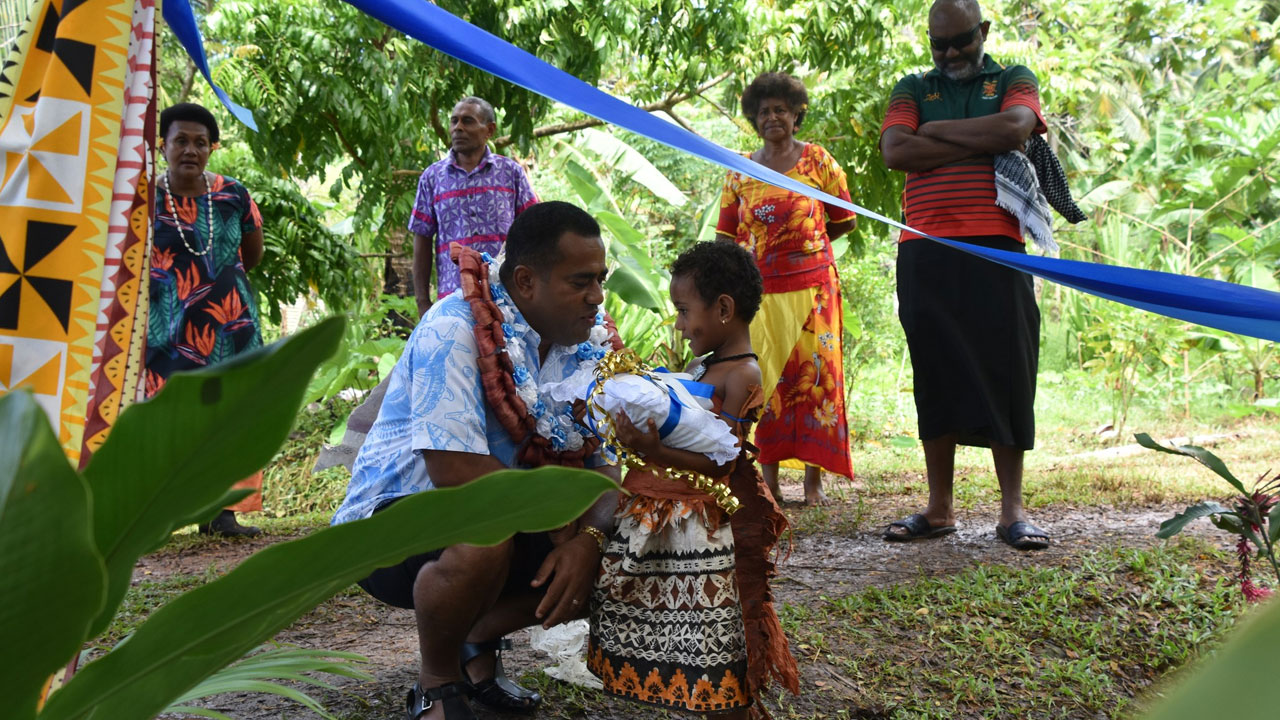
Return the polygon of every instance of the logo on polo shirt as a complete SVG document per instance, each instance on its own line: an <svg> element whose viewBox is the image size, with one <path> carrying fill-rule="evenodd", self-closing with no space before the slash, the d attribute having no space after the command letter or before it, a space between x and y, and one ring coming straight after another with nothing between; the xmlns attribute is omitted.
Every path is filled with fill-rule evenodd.
<svg viewBox="0 0 1280 720"><path fill-rule="evenodd" d="M937 101L941 100L941 92L927 93L924 99L927 102Z"/></svg>
<svg viewBox="0 0 1280 720"><path fill-rule="evenodd" d="M997 95L997 81L994 80L990 81L984 81L982 89L982 99L995 99Z"/></svg>

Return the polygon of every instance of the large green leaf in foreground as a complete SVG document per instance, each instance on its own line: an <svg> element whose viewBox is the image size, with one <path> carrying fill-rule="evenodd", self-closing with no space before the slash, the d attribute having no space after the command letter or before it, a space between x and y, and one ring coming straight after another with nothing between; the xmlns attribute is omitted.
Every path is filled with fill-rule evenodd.
<svg viewBox="0 0 1280 720"><path fill-rule="evenodd" d="M302 539L272 546L256 553L223 578L187 593L158 610L131 636L103 658L88 665L51 699L40 719L142 720L153 717L175 698L219 668L242 656L313 607L377 568L395 564L411 554L458 543L494 544L516 531L546 530L564 524L586 510L601 494L616 487L612 481L592 471L544 467L533 471L501 471L456 488L437 490L412 496L368 519L324 529Z"/></svg>
<svg viewBox="0 0 1280 720"><path fill-rule="evenodd" d="M1272 599L1254 615L1233 628L1229 638L1208 660L1189 672L1180 674L1173 679L1176 684L1143 720L1203 720L1225 714L1241 718L1273 718L1280 705L1280 684L1276 684L1276 649L1280 647L1280 602Z"/></svg>
<svg viewBox="0 0 1280 720"><path fill-rule="evenodd" d="M110 621L126 591L137 558L166 539L180 524L215 512L231 484L266 465L289 433L314 368L337 348L343 334L343 319L331 318L288 339L203 371L175 374L153 400L128 407L115 423L108 439L83 471L94 495L93 527L98 546L107 567L109 582L106 603L92 626L91 635L100 633Z"/></svg>
<svg viewBox="0 0 1280 720"><path fill-rule="evenodd" d="M29 392L19 390L0 396L0 428L4 429L0 443L0 582L6 590L0 591L0 663L0 719L33 717L42 683L78 651L92 619L102 607L106 577L91 535L89 521L89 495L84 480L70 467L45 414Z"/></svg>

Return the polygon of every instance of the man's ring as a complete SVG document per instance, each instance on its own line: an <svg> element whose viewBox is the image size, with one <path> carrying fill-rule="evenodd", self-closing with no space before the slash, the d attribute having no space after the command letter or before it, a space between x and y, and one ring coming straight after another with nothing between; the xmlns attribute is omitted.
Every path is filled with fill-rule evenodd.
<svg viewBox="0 0 1280 720"><path fill-rule="evenodd" d="M576 606L580 605L580 601L577 599L575 599L571 601L572 606Z"/></svg>

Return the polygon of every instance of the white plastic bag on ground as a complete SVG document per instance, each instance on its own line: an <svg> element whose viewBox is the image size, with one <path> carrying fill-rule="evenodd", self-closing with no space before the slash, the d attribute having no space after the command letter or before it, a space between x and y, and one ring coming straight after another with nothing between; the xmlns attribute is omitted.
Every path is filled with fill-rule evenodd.
<svg viewBox="0 0 1280 720"><path fill-rule="evenodd" d="M579 619L555 626L548 630L544 630L539 626L530 628L530 643L532 648L547 654L556 664L544 669L548 675L561 681L598 690L603 688L602 683L588 669L585 662L586 643L589 630L587 621Z"/></svg>

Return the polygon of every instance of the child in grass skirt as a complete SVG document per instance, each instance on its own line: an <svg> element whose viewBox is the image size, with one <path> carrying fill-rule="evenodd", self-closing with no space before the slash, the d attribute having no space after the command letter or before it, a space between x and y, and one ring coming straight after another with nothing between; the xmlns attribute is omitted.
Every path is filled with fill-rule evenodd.
<svg viewBox="0 0 1280 720"><path fill-rule="evenodd" d="M799 691L797 670L772 605L768 579L775 573L771 553L787 522L758 474L746 436L762 402L760 370L750 342L749 324L760 304L763 283L750 254L731 243L699 243L679 257L672 268L671 299L677 311L676 327L689 342L696 358L686 371L711 389L713 412L734 432L738 449L736 459L718 462L706 454L669 446L654 419L633 423L623 410L612 415L616 444L644 459L634 462L622 485L631 493L620 502L617 533L607 545L593 599L587 666L600 678L607 692L645 703L728 718L768 717L758 699L770 676L795 693Z"/></svg>

